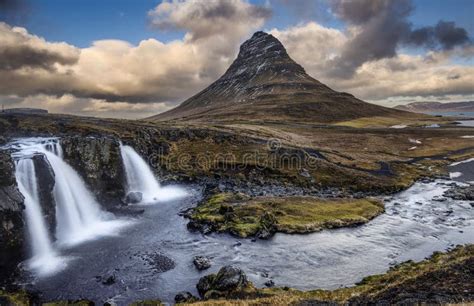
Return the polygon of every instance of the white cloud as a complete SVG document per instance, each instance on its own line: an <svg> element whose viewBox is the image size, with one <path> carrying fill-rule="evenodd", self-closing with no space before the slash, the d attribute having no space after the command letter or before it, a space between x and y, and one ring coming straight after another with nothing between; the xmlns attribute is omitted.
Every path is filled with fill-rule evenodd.
<svg viewBox="0 0 474 306"><path fill-rule="evenodd" d="M426 96L433 100L441 100L454 95L461 98L471 98L474 94L474 66L455 64L450 61L455 57L472 58L474 52L471 48L443 51L432 51L422 56L409 55L401 53L393 57L370 61L366 62L357 69L352 77L348 79L335 78L330 72L331 59L338 55L349 40L348 36L353 35L336 29L327 28L312 22L283 30L272 29L271 33L281 40L286 47L290 56L302 65L309 74L337 90L349 92L362 99L373 101L382 104L389 105L388 97L395 101L401 98Z"/></svg>

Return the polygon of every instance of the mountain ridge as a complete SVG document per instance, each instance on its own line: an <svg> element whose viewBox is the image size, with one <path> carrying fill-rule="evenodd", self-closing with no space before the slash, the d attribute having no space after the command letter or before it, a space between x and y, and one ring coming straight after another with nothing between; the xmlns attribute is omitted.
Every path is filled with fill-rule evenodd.
<svg viewBox="0 0 474 306"><path fill-rule="evenodd" d="M238 56L222 76L206 88L188 99L173 109L149 118L158 121L174 120L185 121L237 121L242 120L257 121L261 120L278 121L298 121L327 123L354 119L371 116L404 116L405 112L365 102L348 93L338 92L308 75L302 66L295 62L288 54L281 42L272 35L259 31L241 45Z"/></svg>
<svg viewBox="0 0 474 306"><path fill-rule="evenodd" d="M446 102L448 103L423 101L424 102L414 102L404 105L398 105L393 108L406 111L421 113L430 112L474 112L474 101Z"/></svg>

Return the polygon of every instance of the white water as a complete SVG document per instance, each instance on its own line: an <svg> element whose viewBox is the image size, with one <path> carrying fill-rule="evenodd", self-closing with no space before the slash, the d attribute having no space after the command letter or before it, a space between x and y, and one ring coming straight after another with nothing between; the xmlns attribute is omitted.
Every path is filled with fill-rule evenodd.
<svg viewBox="0 0 474 306"><path fill-rule="evenodd" d="M60 144L57 139L33 139L21 139L10 146L18 151L12 155L18 160L17 169L17 178L20 191L24 194L27 218L27 226L30 233L33 252L33 258L27 263L40 276L57 272L60 261L64 266L64 261L53 260L60 247L68 247L104 236L118 235L120 229L132 223L128 220L115 219L113 215L102 210L92 194L76 171L63 160L63 152ZM56 229L55 234L56 242L52 245L44 220L38 198L36 178L33 161L29 158L35 154L44 154L49 162L55 175L55 184L53 193L56 204Z"/></svg>
<svg viewBox="0 0 474 306"><path fill-rule="evenodd" d="M144 159L131 147L126 145L120 145L121 154L126 174L127 182L127 193L132 192L141 192L143 196L141 203L143 204L161 201L167 201L181 197L186 195L186 192L176 187L160 187L160 186L151 169Z"/></svg>
<svg viewBox="0 0 474 306"><path fill-rule="evenodd" d="M16 167L16 176L18 187L24 198L25 212L32 254L32 258L28 262L28 267L41 275L48 275L59 269L63 266L63 262L57 255L53 248L46 224L44 220L39 198L35 169L33 160L29 158L18 160Z"/></svg>

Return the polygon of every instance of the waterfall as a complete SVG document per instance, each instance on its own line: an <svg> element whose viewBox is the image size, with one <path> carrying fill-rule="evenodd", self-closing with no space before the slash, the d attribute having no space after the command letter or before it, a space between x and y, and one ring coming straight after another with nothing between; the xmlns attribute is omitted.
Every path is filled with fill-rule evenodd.
<svg viewBox="0 0 474 306"><path fill-rule="evenodd" d="M157 196L159 192L160 186L151 169L145 161L132 147L125 145L120 146L123 163L125 168L127 183L127 192L141 192L143 196L142 202L147 202L158 201Z"/></svg>
<svg viewBox="0 0 474 306"><path fill-rule="evenodd" d="M141 192L143 197L141 203L143 204L163 201L167 201L186 196L187 194L184 190L179 188L170 186L164 187L160 186L151 169L144 159L130 146L121 144L120 146L121 154L126 174L127 186L127 193L132 192Z"/></svg>
<svg viewBox="0 0 474 306"><path fill-rule="evenodd" d="M28 158L18 160L15 174L19 190L24 197L25 212L30 243L31 247L32 257L28 262L30 268L42 275L47 275L61 267L61 261L54 250L42 212L39 199L35 169L33 160Z"/></svg>
<svg viewBox="0 0 474 306"><path fill-rule="evenodd" d="M10 147L16 150L12 155L17 161L17 179L20 190L25 197L27 209L27 225L32 237L31 245L35 254L54 254L54 248L72 246L98 237L116 235L122 227L133 223L129 220L117 219L110 213L103 211L91 192L77 172L63 159L63 151L59 140L55 138L46 139L38 138L17 139ZM29 158L35 154L44 154L50 164L55 175L55 182L53 193L56 206L56 217L55 242L52 247L44 222L44 220L38 200L36 178L33 161Z"/></svg>
<svg viewBox="0 0 474 306"><path fill-rule="evenodd" d="M70 166L58 156L46 150L45 154L52 167L55 174L55 186L53 191L56 204L56 214L57 224L56 237L60 243L73 244L81 241L87 237L94 226L107 218L106 214L102 212L90 191L88 190L83 181L71 166Z"/></svg>
<svg viewBox="0 0 474 306"><path fill-rule="evenodd" d="M46 142L43 146L45 150L53 153L62 159L63 157L63 152L62 147L59 141L55 140L56 141L46 141Z"/></svg>

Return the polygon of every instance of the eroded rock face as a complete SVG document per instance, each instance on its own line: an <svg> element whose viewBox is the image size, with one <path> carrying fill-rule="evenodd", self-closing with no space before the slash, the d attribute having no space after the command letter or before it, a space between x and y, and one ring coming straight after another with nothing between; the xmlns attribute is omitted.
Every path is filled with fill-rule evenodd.
<svg viewBox="0 0 474 306"><path fill-rule="evenodd" d="M108 137L67 137L60 140L63 148L64 159L77 171L85 181L89 188L93 191L100 202L110 208L120 204L119 199L123 198L124 194L125 171L124 170L120 152L120 146L118 140Z"/></svg>
<svg viewBox="0 0 474 306"><path fill-rule="evenodd" d="M44 217L48 225L50 231L53 235L56 224L56 218L55 220L56 207L54 198L53 191L55 184L55 175L53 170L50 164L45 155L41 154L37 154L32 157L34 163L38 186L38 193L41 206Z"/></svg>
<svg viewBox="0 0 474 306"><path fill-rule="evenodd" d="M16 269L18 263L23 260L24 256L23 249L24 237L23 230L25 226L23 218L24 200L16 185L15 172L15 166L9 151L0 151L0 241L0 284Z"/></svg>

